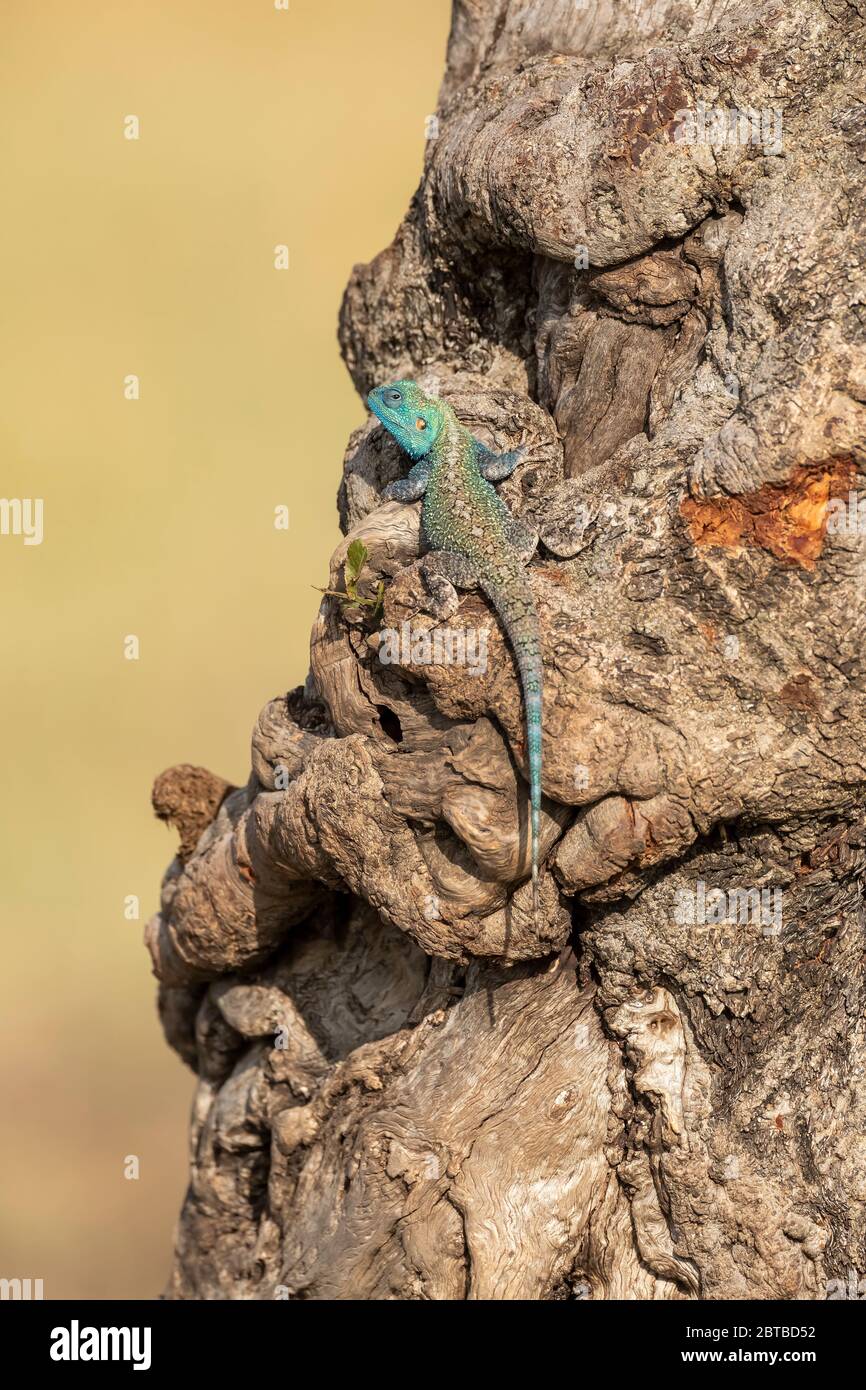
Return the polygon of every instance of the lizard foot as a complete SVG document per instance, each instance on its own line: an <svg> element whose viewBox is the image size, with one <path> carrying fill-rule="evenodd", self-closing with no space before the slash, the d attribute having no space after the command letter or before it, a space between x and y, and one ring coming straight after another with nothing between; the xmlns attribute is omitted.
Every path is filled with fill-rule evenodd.
<svg viewBox="0 0 866 1390"><path fill-rule="evenodd" d="M455 614L459 606L459 599L454 585L442 575L428 572L422 568L422 575L427 596L426 606L431 614L439 621L447 620Z"/></svg>
<svg viewBox="0 0 866 1390"><path fill-rule="evenodd" d="M473 588L477 583L477 573L471 561L458 553L446 551L433 551L423 557L420 567L423 581L431 600L430 610L438 620L452 617L458 608L457 588Z"/></svg>

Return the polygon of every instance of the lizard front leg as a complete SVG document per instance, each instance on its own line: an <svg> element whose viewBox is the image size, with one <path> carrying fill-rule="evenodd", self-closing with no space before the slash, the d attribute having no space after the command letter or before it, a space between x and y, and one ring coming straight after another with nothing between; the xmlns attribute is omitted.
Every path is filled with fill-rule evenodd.
<svg viewBox="0 0 866 1390"><path fill-rule="evenodd" d="M498 482L509 478L523 458L525 453L525 448L521 446L511 451L499 454L491 450L479 440L473 436L473 442L480 473L487 481Z"/></svg>
<svg viewBox="0 0 866 1390"><path fill-rule="evenodd" d="M421 576L430 598L430 610L437 619L441 620L452 617L458 606L457 589L470 589L476 587L478 580L478 572L473 562L457 552L441 550L431 552L423 557L420 564Z"/></svg>
<svg viewBox="0 0 866 1390"><path fill-rule="evenodd" d="M392 482L383 490L382 496L384 500L394 500L402 502L414 502L423 497L427 487L430 475L431 465L425 458L414 465L406 477Z"/></svg>

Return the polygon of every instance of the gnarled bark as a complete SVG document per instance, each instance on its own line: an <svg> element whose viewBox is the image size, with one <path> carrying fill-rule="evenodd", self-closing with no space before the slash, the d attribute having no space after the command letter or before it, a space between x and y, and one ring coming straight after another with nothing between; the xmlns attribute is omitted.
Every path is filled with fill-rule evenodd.
<svg viewBox="0 0 866 1390"><path fill-rule="evenodd" d="M419 509L380 500L405 463L373 419L348 441L339 504L346 540L334 556L329 588L340 591L349 541L360 538L369 552L359 588L370 599L384 580L384 615L326 596L314 626L307 686L267 705L254 728L250 783L237 790L197 768L163 774L154 804L180 828L181 848L148 931L167 1039L198 1072L191 1174L169 1290L174 1298L823 1298L830 1280L866 1268L866 1113L863 1005L866 535L827 525L833 505L860 496L866 459L866 109L856 90L866 27L862 0L779 3L655 0L578 5L562 0L456 0L438 122L418 193L392 246L353 274L340 316L343 354L358 388L412 374L497 450L523 442L526 456L501 493L542 535L531 571L545 650L542 920L533 922L528 884L524 732L516 666L485 599L465 593L453 625L487 633L486 665L381 660L384 629L435 630L418 576ZM782 111L783 145L683 143L676 131L697 107Z"/></svg>

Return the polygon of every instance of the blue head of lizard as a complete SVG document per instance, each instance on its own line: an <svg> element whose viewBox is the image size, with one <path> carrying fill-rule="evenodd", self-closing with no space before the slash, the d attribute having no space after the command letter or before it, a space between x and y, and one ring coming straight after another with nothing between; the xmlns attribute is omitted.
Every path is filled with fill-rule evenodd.
<svg viewBox="0 0 866 1390"><path fill-rule="evenodd" d="M377 387L369 393L367 400L369 407L394 437L404 451L414 459L420 460L431 450L441 431L444 421L444 415L441 403L425 395L414 381L402 380L389 385Z"/></svg>

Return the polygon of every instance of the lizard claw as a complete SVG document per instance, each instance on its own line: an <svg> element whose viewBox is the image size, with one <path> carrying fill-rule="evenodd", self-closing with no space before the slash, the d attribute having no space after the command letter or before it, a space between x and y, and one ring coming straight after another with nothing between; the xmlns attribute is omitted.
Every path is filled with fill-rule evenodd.
<svg viewBox="0 0 866 1390"><path fill-rule="evenodd" d="M427 597L426 607L431 614L440 621L450 618L457 612L459 605L459 599L454 585L442 576L422 569L422 574Z"/></svg>

